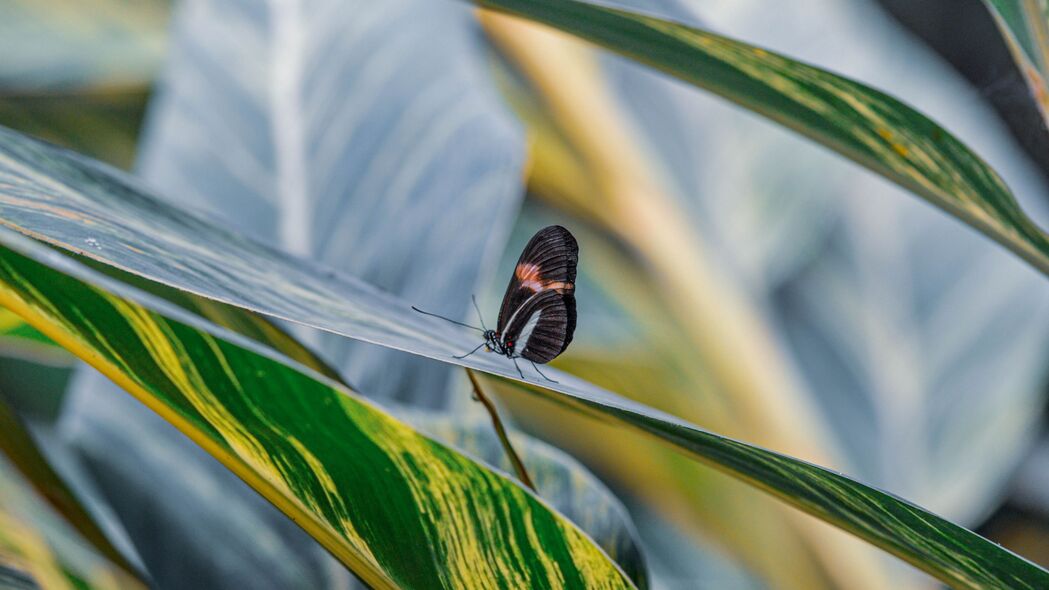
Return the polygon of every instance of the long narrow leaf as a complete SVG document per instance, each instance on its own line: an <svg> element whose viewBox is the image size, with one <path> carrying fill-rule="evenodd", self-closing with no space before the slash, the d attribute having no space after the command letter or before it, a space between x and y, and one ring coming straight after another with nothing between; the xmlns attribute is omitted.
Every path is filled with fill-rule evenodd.
<svg viewBox="0 0 1049 590"><path fill-rule="evenodd" d="M295 520L372 587L453 588L510 586L537 587L623 588L632 586L620 570L578 529L512 481L419 434L339 386L285 364L231 333L201 331L205 323L155 299L163 315L50 268L57 265L71 271L75 264L5 231L2 239L9 247L0 251L0 301L117 382L201 445Z"/></svg>
<svg viewBox="0 0 1049 590"><path fill-rule="evenodd" d="M644 63L717 94L799 132L895 182L968 223L1017 254L1044 273L1049 275L1049 236L1022 211L1007 186L983 160L935 122L896 99L865 85L742 42L662 19L573 0L473 0L478 5L524 17L568 32Z"/></svg>
<svg viewBox="0 0 1049 590"><path fill-rule="evenodd" d="M200 218L157 201L116 170L0 130L0 224L160 282L249 309L362 340L517 380L517 372L508 359L479 354L460 360L451 357L474 347L478 336L413 312L408 304L356 280L332 272L221 229ZM892 553L952 585L975 588L990 585L1037 588L1049 584L1049 572L968 531L900 499L820 467L713 434L674 417L630 401L572 377L551 371L555 384L534 379L537 393L605 420L611 420L652 435L699 460L718 467ZM76 272L63 265L62 272Z"/></svg>

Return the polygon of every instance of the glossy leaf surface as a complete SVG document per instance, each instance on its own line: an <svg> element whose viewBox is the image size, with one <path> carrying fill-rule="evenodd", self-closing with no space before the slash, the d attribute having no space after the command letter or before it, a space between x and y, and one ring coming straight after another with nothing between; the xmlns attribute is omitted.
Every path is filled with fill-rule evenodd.
<svg viewBox="0 0 1049 590"><path fill-rule="evenodd" d="M199 217L160 203L118 172L7 132L0 134L0 213L4 225L150 278L212 298L362 340L515 379L517 372L508 359L478 354L459 361L450 357L473 347L477 337L413 312L409 305L364 283L294 258L217 227ZM649 434L883 548L951 584L962 587L1000 584L1037 587L1049 582L1048 572L968 531L904 501L830 471L709 432L566 375L550 371L557 384L535 380L537 393L605 420L609 419Z"/></svg>
<svg viewBox="0 0 1049 590"><path fill-rule="evenodd" d="M508 479L423 436L334 383L291 367L237 336L206 324L158 300L151 301L163 315L55 270L53 266L88 276L95 274L56 254L4 231L9 247L0 252L0 298L47 334L95 366L212 453L295 520L373 587L487 587L500 586L619 588L632 586L619 569L576 527ZM127 288L96 275L91 278L121 292Z"/></svg>

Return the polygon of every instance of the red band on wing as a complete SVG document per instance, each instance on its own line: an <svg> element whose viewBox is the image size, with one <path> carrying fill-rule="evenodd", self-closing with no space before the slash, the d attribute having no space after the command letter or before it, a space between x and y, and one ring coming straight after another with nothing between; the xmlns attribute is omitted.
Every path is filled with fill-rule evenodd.
<svg viewBox="0 0 1049 590"><path fill-rule="evenodd" d="M535 292L538 292L550 289L560 292L573 289L574 285L570 282L552 281L545 281L541 279L541 268L537 265L529 263L519 263L515 270L515 275L519 281L522 288L526 288Z"/></svg>

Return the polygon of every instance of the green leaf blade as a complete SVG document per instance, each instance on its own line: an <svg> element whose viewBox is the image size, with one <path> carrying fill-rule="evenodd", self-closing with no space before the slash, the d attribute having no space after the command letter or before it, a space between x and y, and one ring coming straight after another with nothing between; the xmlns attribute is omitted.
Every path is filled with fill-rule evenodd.
<svg viewBox="0 0 1049 590"><path fill-rule="evenodd" d="M884 93L832 73L726 37L649 16L570 0L475 0L478 5L524 17L571 33L710 91L807 136L904 187L959 218L1005 246L1044 273L1049 275L1049 236L1024 213L1001 178L972 151L929 118Z"/></svg>
<svg viewBox="0 0 1049 590"><path fill-rule="evenodd" d="M504 358L478 354L462 359L452 357L476 346L476 335L413 312L409 304L368 285L211 225L208 221L159 202L119 172L0 130L0 223L34 237L165 284L241 307L410 353L520 381L512 363ZM965 587L1027 585L1033 588L1049 586L1049 573L973 533L885 493L819 467L705 431L678 418L631 401L578 379L551 369L547 374L558 382L531 382L545 398L654 436L678 450L725 471L897 555L947 583ZM107 289L155 309L157 303L115 283L106 283ZM78 276L81 271L67 265L65 257L54 252L46 263ZM866 505L867 495L894 509L889 515ZM4 243L15 237L0 231Z"/></svg>
<svg viewBox="0 0 1049 590"><path fill-rule="evenodd" d="M219 459L288 514L372 586L380 587L528 587L631 588L625 576L583 533L512 481L421 435L329 382L287 366L232 335L228 341L78 281L9 248L0 253L0 299L133 393ZM175 308L153 301L173 316L185 316ZM517 555L499 548L518 547Z"/></svg>

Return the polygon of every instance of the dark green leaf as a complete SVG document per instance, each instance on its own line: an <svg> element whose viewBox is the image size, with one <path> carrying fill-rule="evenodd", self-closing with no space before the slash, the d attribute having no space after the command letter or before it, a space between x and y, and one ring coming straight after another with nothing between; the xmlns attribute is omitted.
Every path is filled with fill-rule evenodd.
<svg viewBox="0 0 1049 590"><path fill-rule="evenodd" d="M719 95L805 135L897 183L980 230L1049 275L1049 236L1022 211L1007 186L982 159L932 120L890 96L862 84L757 47L685 25L635 13L573 0L475 0L476 4L523 17L558 28L649 65Z"/></svg>

